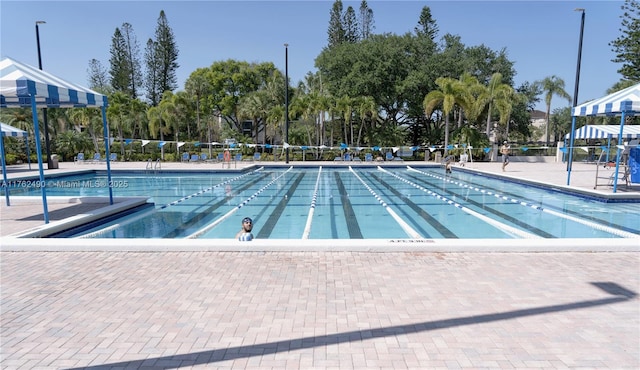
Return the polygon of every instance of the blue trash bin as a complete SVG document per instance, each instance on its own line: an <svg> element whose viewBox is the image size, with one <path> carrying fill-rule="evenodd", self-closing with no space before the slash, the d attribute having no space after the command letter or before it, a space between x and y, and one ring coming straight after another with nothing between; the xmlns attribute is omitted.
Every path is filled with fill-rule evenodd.
<svg viewBox="0 0 640 370"><path fill-rule="evenodd" d="M637 148L630 148L629 157L630 183L640 183L640 148L636 147Z"/></svg>

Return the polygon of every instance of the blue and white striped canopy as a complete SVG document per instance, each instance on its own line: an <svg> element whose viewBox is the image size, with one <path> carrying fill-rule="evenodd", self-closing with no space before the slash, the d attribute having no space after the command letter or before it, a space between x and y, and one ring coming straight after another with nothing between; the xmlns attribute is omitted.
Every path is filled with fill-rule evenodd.
<svg viewBox="0 0 640 370"><path fill-rule="evenodd" d="M600 115L611 116L619 115L624 112L625 114L640 113L640 84L635 85L630 87L600 98L577 106L572 109L572 116L596 116Z"/></svg>
<svg viewBox="0 0 640 370"><path fill-rule="evenodd" d="M618 138L620 133L620 125L585 125L575 131L575 139L605 139ZM640 138L640 126L636 125L625 125L623 128L623 139L628 139ZM569 140L569 133L564 136Z"/></svg>
<svg viewBox="0 0 640 370"><path fill-rule="evenodd" d="M28 133L25 131L4 123L0 122L0 135L4 136L21 137L27 137Z"/></svg>
<svg viewBox="0 0 640 370"><path fill-rule="evenodd" d="M63 80L47 72L26 64L21 63L10 58L5 58L0 61L0 107L31 107L31 95L35 96L37 107L98 107L107 106L107 97L92 90Z"/></svg>

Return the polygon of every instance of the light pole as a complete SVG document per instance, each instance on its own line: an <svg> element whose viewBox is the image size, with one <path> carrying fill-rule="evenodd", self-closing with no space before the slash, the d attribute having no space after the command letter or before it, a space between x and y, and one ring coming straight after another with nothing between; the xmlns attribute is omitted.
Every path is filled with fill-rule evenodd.
<svg viewBox="0 0 640 370"><path fill-rule="evenodd" d="M53 169L53 162L51 157L50 146L50 142L48 128L47 109L43 107L43 119L45 139L45 148L46 152L48 169ZM42 64L40 44L39 29L39 24L46 24L46 21L35 21L36 37L37 45L38 61L38 65L40 70L42 70Z"/></svg>
<svg viewBox="0 0 640 370"><path fill-rule="evenodd" d="M585 8L576 8L575 11L581 11L581 24L580 28L579 41L577 62L575 83L575 87L574 91L572 108L576 107L578 103L579 82L581 61L582 48L583 42L583 35L585 19ZM570 174L572 166L573 155L574 135L575 128L576 122L576 118L572 113L572 123L570 132L569 147L569 154L567 164L567 169L568 173L567 184L568 186L570 183Z"/></svg>
<svg viewBox="0 0 640 370"><path fill-rule="evenodd" d="M284 44L285 48L285 138L284 143L287 145L285 155L285 160L288 165L289 161L289 150L288 145L289 137L288 139L289 133L289 119L288 114L289 106L288 87L289 89L288 76L288 44L286 43Z"/></svg>

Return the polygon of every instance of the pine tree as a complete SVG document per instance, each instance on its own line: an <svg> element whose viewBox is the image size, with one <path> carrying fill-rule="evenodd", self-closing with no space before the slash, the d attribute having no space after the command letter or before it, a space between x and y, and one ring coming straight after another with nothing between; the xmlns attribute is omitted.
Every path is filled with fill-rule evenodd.
<svg viewBox="0 0 640 370"><path fill-rule="evenodd" d="M177 82L176 71L179 66L177 62L178 56L178 49L173 32L168 23L168 21L163 10L161 10L155 34L155 39L156 46L155 55L159 64L158 84L159 97L166 91L172 91L178 88Z"/></svg>
<svg viewBox="0 0 640 370"><path fill-rule="evenodd" d="M360 40L358 24L355 11L350 5L345 12L343 20L344 36L344 41L350 43L354 43Z"/></svg>
<svg viewBox="0 0 640 370"><path fill-rule="evenodd" d="M107 72L100 62L100 61L94 58L89 61L89 66L87 70L88 78L88 82L89 88L98 92L103 93L107 93L110 89L109 80L108 82Z"/></svg>
<svg viewBox="0 0 640 370"><path fill-rule="evenodd" d="M418 23L418 25L414 29L416 34L419 36L423 35L429 37L434 42L439 30L436 21L433 19L430 8L428 6L424 6L422 9Z"/></svg>
<svg viewBox="0 0 640 370"><path fill-rule="evenodd" d="M151 106L157 106L161 97L161 92L159 87L160 63L156 53L157 47L157 43L150 39L149 39L146 44L144 57L146 70L145 89L147 98Z"/></svg>
<svg viewBox="0 0 640 370"><path fill-rule="evenodd" d="M112 40L112 44L110 50L110 61L109 59L110 67L109 72L111 85L115 91L129 92L129 85L130 87L129 79L131 75L130 69L130 65L128 61L126 42L119 28L116 28Z"/></svg>
<svg viewBox="0 0 640 370"><path fill-rule="evenodd" d="M115 91L120 91L134 99L137 97L137 90L142 78L139 57L139 47L132 27L129 23L124 23L121 28L116 28L112 39L112 43L110 51L110 68L109 73L111 77L111 85Z"/></svg>
<svg viewBox="0 0 640 370"><path fill-rule="evenodd" d="M138 89L141 84L142 78L140 59L140 47L134 32L132 25L128 23L124 23L121 28L121 32L125 43L126 50L127 62L129 65L129 95L132 99L136 99L138 95Z"/></svg>
<svg viewBox="0 0 640 370"><path fill-rule="evenodd" d="M360 11L359 25L360 27L360 36L362 40L368 39L373 33L374 25L373 10L369 8L368 4L366 0L362 0L359 11Z"/></svg>
<svg viewBox="0 0 640 370"><path fill-rule="evenodd" d="M633 81L640 81L640 3L635 0L627 0L621 7L624 12L620 18L622 19L620 31L623 34L609 44L617 56L611 60L615 63L622 63L622 67L618 71L625 79Z"/></svg>
<svg viewBox="0 0 640 370"><path fill-rule="evenodd" d="M336 0L333 5L330 13L330 17L328 31L328 48L339 45L343 43L345 39L345 30L343 25L342 20L343 5L341 0Z"/></svg>

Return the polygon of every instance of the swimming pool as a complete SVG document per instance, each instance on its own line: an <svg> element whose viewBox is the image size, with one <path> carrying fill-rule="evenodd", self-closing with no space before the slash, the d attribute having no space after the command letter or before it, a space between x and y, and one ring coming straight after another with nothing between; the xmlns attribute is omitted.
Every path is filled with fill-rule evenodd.
<svg viewBox="0 0 640 370"><path fill-rule="evenodd" d="M71 230L57 235L66 238L232 239L240 227L241 218L251 216L255 224L253 231L256 239L364 240L499 239L613 238L636 238L640 236L640 225L637 202L606 203L580 196L459 171L446 176L441 168L431 167L259 167L237 172L168 172L152 173L117 171L112 174L114 196L148 196L155 206L110 221ZM105 172L97 171L47 180L48 195L85 196L108 195ZM11 195L39 195L38 189L12 189Z"/></svg>

